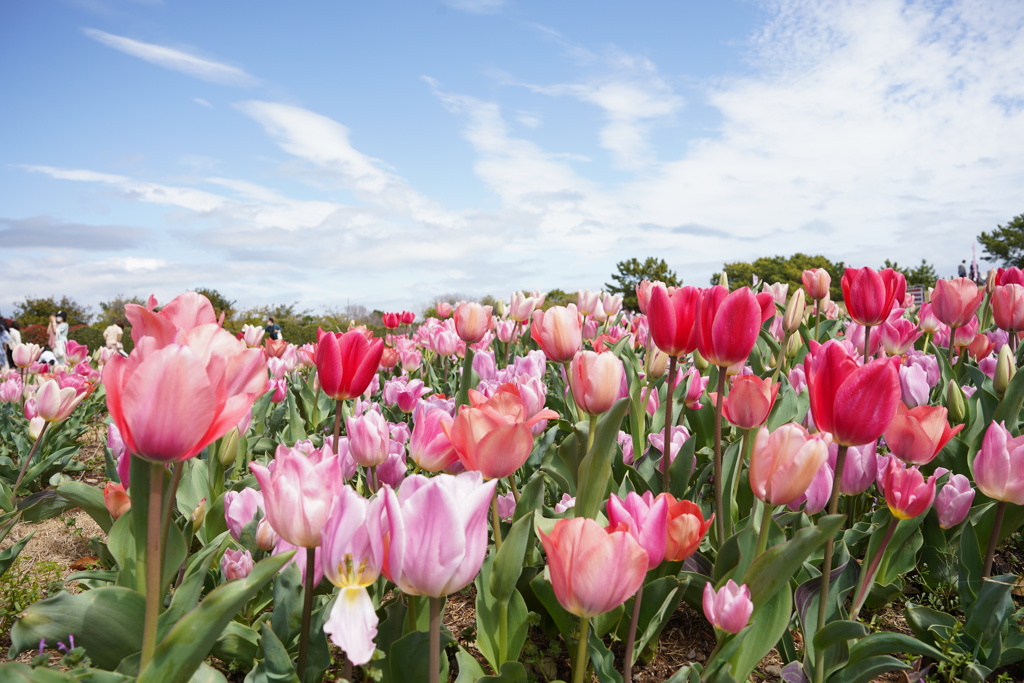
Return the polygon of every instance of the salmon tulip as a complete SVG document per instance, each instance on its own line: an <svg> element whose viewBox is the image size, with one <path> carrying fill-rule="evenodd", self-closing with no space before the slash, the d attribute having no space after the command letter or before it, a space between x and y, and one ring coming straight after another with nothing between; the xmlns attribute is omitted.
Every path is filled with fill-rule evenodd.
<svg viewBox="0 0 1024 683"><path fill-rule="evenodd" d="M986 293L972 281L966 278L958 278L953 280L939 279L936 283L931 299L932 309L935 316L942 322L951 327L962 327L972 320Z"/></svg>
<svg viewBox="0 0 1024 683"><path fill-rule="evenodd" d="M803 496L818 472L827 460L830 438L823 434L810 434L800 425L792 423L783 425L770 433L767 427L762 427L757 434L750 460L749 480L752 491L758 498L772 505L787 505Z"/></svg>
<svg viewBox="0 0 1024 683"><path fill-rule="evenodd" d="M622 361L610 353L599 353L584 350L577 353L572 360L569 367L569 382L574 400L579 408L589 415L598 415L608 411L620 396L625 382L625 371Z"/></svg>
<svg viewBox="0 0 1024 683"><path fill-rule="evenodd" d="M723 400L723 415L729 422L743 429L750 429L763 425L767 419L775 403L781 384L777 382L773 383L769 378L762 379L754 375L743 375L733 379L731 392Z"/></svg>
<svg viewBox="0 0 1024 683"><path fill-rule="evenodd" d="M947 417L948 413L946 407L922 405L908 410L901 402L897 407L895 417L884 432L885 440L893 454L907 464L922 465L931 461L953 436L963 429L963 424L951 429Z"/></svg>

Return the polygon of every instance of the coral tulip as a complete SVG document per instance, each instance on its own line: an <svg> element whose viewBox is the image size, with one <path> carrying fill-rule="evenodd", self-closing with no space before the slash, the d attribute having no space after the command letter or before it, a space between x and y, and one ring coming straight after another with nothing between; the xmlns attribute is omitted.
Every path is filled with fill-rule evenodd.
<svg viewBox="0 0 1024 683"><path fill-rule="evenodd" d="M753 610L753 604L751 600L749 588L745 585L738 585L730 578L721 589L716 592L711 582L706 583L703 595L703 608L705 616L714 627L728 633L738 634L747 625Z"/></svg>
<svg viewBox="0 0 1024 683"><path fill-rule="evenodd" d="M978 489L987 496L996 500L1024 506L1024 436L1013 437L1003 422L993 422L987 429L981 448L976 456L972 465L975 483Z"/></svg>
<svg viewBox="0 0 1024 683"><path fill-rule="evenodd" d="M810 434L800 425L791 423L783 425L772 432L763 426L757 434L750 460L749 480L751 488L755 496L772 505L786 505L804 495L818 471L828 459L829 436L822 434Z"/></svg>
<svg viewBox="0 0 1024 683"><path fill-rule="evenodd" d="M107 482L103 492L104 505L113 518L117 519L131 508L131 501L123 485L118 483L111 482Z"/></svg>
<svg viewBox="0 0 1024 683"><path fill-rule="evenodd" d="M557 521L550 535L538 531L548 562L551 583L559 603L569 612L583 618L590 618L614 609L636 593L643 583L648 565L648 555L628 531L603 529L595 520L578 517Z"/></svg>
<svg viewBox="0 0 1024 683"><path fill-rule="evenodd" d="M569 361L582 346L582 330L579 313L573 303L565 307L555 306L546 311L534 310L531 327L531 336L544 353L548 360L559 362Z"/></svg>
<svg viewBox="0 0 1024 683"><path fill-rule="evenodd" d="M984 297L985 293L972 281L966 278L958 278L953 280L941 279L937 281L931 298L932 310L935 316L942 322L951 327L960 327L967 324L974 316Z"/></svg>
<svg viewBox="0 0 1024 683"><path fill-rule="evenodd" d="M325 394L335 400L343 400L357 397L364 393L378 370L384 347L383 340L375 338L371 341L358 330L351 330L343 334L327 332L318 329L317 344L314 358L321 387Z"/></svg>
<svg viewBox="0 0 1024 683"><path fill-rule="evenodd" d="M889 315L894 305L905 299L906 285L905 276L889 268L876 272L868 266L860 269L847 268L841 280L844 302L851 317L858 325L873 326L882 323Z"/></svg>
<svg viewBox="0 0 1024 683"><path fill-rule="evenodd" d="M777 382L773 383L770 378L761 379L754 375L743 375L733 379L731 391L728 396L723 399L723 415L729 422L743 429L751 429L764 424L775 403L781 384Z"/></svg>
<svg viewBox="0 0 1024 683"><path fill-rule="evenodd" d="M320 546L320 535L329 515L334 500L344 485L338 456L308 455L300 450L280 445L276 451L273 470L255 463L249 465L262 490L266 516L273 528L283 540L295 546L313 548Z"/></svg>
<svg viewBox="0 0 1024 683"><path fill-rule="evenodd" d="M624 526L645 552L647 557L647 570L653 569L664 559L667 536L668 513L669 501L666 495L655 496L649 490L641 496L631 490L623 500L613 493L607 503L607 512L610 528L618 530Z"/></svg>
<svg viewBox="0 0 1024 683"><path fill-rule="evenodd" d="M589 415L597 415L608 411L620 396L625 382L625 371L622 361L610 353L599 354L595 352L583 350L577 353L571 361L569 369L569 382L574 400L579 408Z"/></svg>
<svg viewBox="0 0 1024 683"><path fill-rule="evenodd" d="M497 481L484 482L479 472L466 472L456 476L440 474L429 479L420 475L412 475L404 481L397 494L388 487L383 489L387 518L384 574L406 594L442 597L465 588L477 575L487 552L488 540L487 514Z"/></svg>
<svg viewBox="0 0 1024 683"><path fill-rule="evenodd" d="M922 465L931 461L953 436L963 429L964 425L959 425L955 428L950 428L947 418L948 413L946 407L922 405L909 410L900 402L890 424L883 433L887 444L893 454L909 465Z"/></svg>
<svg viewBox="0 0 1024 683"><path fill-rule="evenodd" d="M455 328L459 338L469 344L481 341L491 326L492 316L492 307L473 302L461 302L454 312Z"/></svg>
<svg viewBox="0 0 1024 683"><path fill-rule="evenodd" d="M861 367L840 342L833 340L819 347L805 358L804 366L814 424L819 430L831 433L834 441L841 445L852 446L862 445L875 440L882 434L894 417L901 395L898 373L889 360L877 359Z"/></svg>
<svg viewBox="0 0 1024 683"><path fill-rule="evenodd" d="M907 467L896 458L890 458L888 466L882 476L882 484L888 509L897 519L911 519L925 512L931 505L936 495L934 474L926 480L917 467Z"/></svg>
<svg viewBox="0 0 1024 683"><path fill-rule="evenodd" d="M666 534L665 560L679 562L684 560L696 552L702 540L707 533L714 521L714 513L705 521L701 508L689 500L677 500L670 494L663 494L668 502L668 510Z"/></svg>
<svg viewBox="0 0 1024 683"><path fill-rule="evenodd" d="M230 334L215 324L208 324L177 333L174 340L164 347L156 337L141 337L128 359L116 355L104 368L103 381L106 388L109 412L130 452L153 462L179 461L194 457L208 445L231 430L251 408L254 401L266 391L268 380L264 358L259 350L246 349Z"/></svg>
<svg viewBox="0 0 1024 683"><path fill-rule="evenodd" d="M725 287L719 285L703 290L698 304L695 331L697 349L705 360L721 367L728 367L745 361L756 343L762 322L762 309L752 291L744 287L729 293Z"/></svg>
<svg viewBox="0 0 1024 683"><path fill-rule="evenodd" d="M647 305L651 338L656 346L668 355L679 356L692 352L697 344L695 329L697 307L702 291L694 287L677 287L670 295L664 286L655 286L650 289L650 300Z"/></svg>

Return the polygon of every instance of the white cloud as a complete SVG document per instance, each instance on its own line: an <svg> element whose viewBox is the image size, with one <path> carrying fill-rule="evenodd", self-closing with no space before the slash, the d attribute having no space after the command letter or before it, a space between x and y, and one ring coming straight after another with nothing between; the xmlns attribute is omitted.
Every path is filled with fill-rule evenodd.
<svg viewBox="0 0 1024 683"><path fill-rule="evenodd" d="M506 0L443 0L444 4L454 9L476 14L484 14L493 13L501 9Z"/></svg>
<svg viewBox="0 0 1024 683"><path fill-rule="evenodd" d="M181 72L200 79L220 84L240 86L252 86L260 83L257 79L239 68L191 54L185 51L155 44L143 42L91 28L83 28L83 34L107 46L165 68Z"/></svg>

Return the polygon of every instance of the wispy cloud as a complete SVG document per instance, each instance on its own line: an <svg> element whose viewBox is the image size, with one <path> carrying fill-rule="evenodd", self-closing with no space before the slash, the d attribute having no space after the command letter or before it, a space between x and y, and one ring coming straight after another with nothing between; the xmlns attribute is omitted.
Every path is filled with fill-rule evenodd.
<svg viewBox="0 0 1024 683"><path fill-rule="evenodd" d="M181 72L200 79L221 84L247 87L257 85L260 81L241 69L233 66L192 54L183 50L144 42L112 34L93 28L83 28L83 33L90 38L107 46L165 68Z"/></svg>
<svg viewBox="0 0 1024 683"><path fill-rule="evenodd" d="M475 14L487 14L499 11L505 4L507 0L443 0L445 5L454 9Z"/></svg>
<svg viewBox="0 0 1024 683"><path fill-rule="evenodd" d="M133 226L95 225L62 221L48 216L37 216L23 219L0 218L0 241L5 247L13 249L62 249L92 251L116 251L136 248L148 242L151 233L149 229Z"/></svg>

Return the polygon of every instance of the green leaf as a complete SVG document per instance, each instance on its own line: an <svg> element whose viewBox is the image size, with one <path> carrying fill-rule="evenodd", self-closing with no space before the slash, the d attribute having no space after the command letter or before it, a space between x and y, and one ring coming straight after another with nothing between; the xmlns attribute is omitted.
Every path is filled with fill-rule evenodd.
<svg viewBox="0 0 1024 683"><path fill-rule="evenodd" d="M494 676L485 676L479 679L479 683L527 683L527 673L524 665L517 661L510 661L503 664L498 675Z"/></svg>
<svg viewBox="0 0 1024 683"><path fill-rule="evenodd" d="M947 661L948 657L939 650L916 638L902 633L886 632L877 632L862 638L850 646L848 666L853 666L863 660L876 655L894 653L899 654L924 656L939 661Z"/></svg>
<svg viewBox="0 0 1024 683"><path fill-rule="evenodd" d="M528 612L524 599L514 586L507 602L495 598L486 587L489 583L493 584L493 556L488 556L481 567L481 571L476 580L477 591L476 604L477 634L477 646L496 672L505 662L517 661L526 639ZM502 632L505 637L502 643Z"/></svg>
<svg viewBox="0 0 1024 683"><path fill-rule="evenodd" d="M839 620L827 624L814 635L814 645L816 649L826 648L834 644L864 637L870 632L867 627L859 622L844 620Z"/></svg>
<svg viewBox="0 0 1024 683"><path fill-rule="evenodd" d="M0 552L0 576L7 572L25 546L33 537L35 532L32 532L8 548Z"/></svg>
<svg viewBox="0 0 1024 683"><path fill-rule="evenodd" d="M112 671L126 657L141 650L145 599L141 593L122 587L103 587L76 594L62 592L53 597L36 603L28 607L17 620L11 632L11 658L24 651L37 648L42 638L52 647L74 634L76 646L83 646L96 667Z"/></svg>
<svg viewBox="0 0 1024 683"><path fill-rule="evenodd" d="M252 596L270 582L274 576L293 556L290 552L267 558L257 564L246 578L229 582L212 591L200 605L180 620L158 646L150 663L140 674L138 683L186 683L205 658L227 624Z"/></svg>
<svg viewBox="0 0 1024 683"><path fill-rule="evenodd" d="M828 683L870 683L876 680L879 675L892 671L903 671L910 670L911 666L893 657L886 655L880 655L861 660L856 667L848 666L837 672L828 679Z"/></svg>
<svg viewBox="0 0 1024 683"><path fill-rule="evenodd" d="M629 398L618 399L615 404L602 418L596 431L593 445L579 467L579 488L576 496L575 517L595 518L605 498L611 474L611 465L615 452L619 427L629 407Z"/></svg>
<svg viewBox="0 0 1024 683"><path fill-rule="evenodd" d="M83 509L97 524L105 533L109 533L111 527L114 521L105 505L102 492L97 488L83 483L71 481L60 484L56 490L58 494L74 506Z"/></svg>
<svg viewBox="0 0 1024 683"><path fill-rule="evenodd" d="M516 583L522 573L524 557L532 534L533 516L524 516L514 523L496 554L488 583L488 588L492 596L501 603L507 603L516 587Z"/></svg>
<svg viewBox="0 0 1024 683"><path fill-rule="evenodd" d="M456 656L456 660L458 667L458 676L455 683L475 683L480 680L485 676L485 672L477 660L464 648L460 646L457 651Z"/></svg>
<svg viewBox="0 0 1024 683"><path fill-rule="evenodd" d="M680 588L685 586L690 579L687 577L681 580L673 576L669 576L654 581L644 586L640 611L637 622L637 634L634 651L634 661L630 664L635 664L636 659L652 640L656 639L673 615L681 600L682 592ZM623 624L628 624L628 620L623 620Z"/></svg>
<svg viewBox="0 0 1024 683"><path fill-rule="evenodd" d="M1014 609L1011 593L1017 579L1015 575L1002 575L1004 576L991 577L983 582L977 597L969 610L965 610L966 621L965 628L966 633L987 648L990 639L999 632Z"/></svg>
<svg viewBox="0 0 1024 683"><path fill-rule="evenodd" d="M264 657L260 663L264 680L268 683L298 683L299 679L295 669L295 666L287 649L267 623L263 621L260 632L262 649Z"/></svg>
<svg viewBox="0 0 1024 683"><path fill-rule="evenodd" d="M942 638L937 638L940 634L952 632L957 626L957 619L951 615L934 610L923 606L907 603L904 613L908 625L918 639L933 645L938 645Z"/></svg>
<svg viewBox="0 0 1024 683"><path fill-rule="evenodd" d="M738 651L729 658L733 676L738 680L746 680L754 669L779 641L788 628L792 612L792 594L787 584L785 589L777 591L760 600L754 600L755 607L749 625L734 640L741 644Z"/></svg>
<svg viewBox="0 0 1024 683"><path fill-rule="evenodd" d="M415 631L404 636L392 645L389 658L398 665L391 668L392 683L421 683L428 679L429 661L429 634L425 631ZM448 681L448 661L446 656L440 656L441 670L439 680ZM452 638L442 629L440 640L442 651L449 643L453 642Z"/></svg>
<svg viewBox="0 0 1024 683"><path fill-rule="evenodd" d="M578 618L564 609L558 601L550 582L545 579L543 574L539 574L530 583L531 589L555 624L559 631L564 634L571 633L578 622Z"/></svg>
<svg viewBox="0 0 1024 683"><path fill-rule="evenodd" d="M535 510L540 509L543 503L545 488L545 476L543 471L538 470L529 480L520 495L513 517L513 524L523 517L532 517Z"/></svg>
<svg viewBox="0 0 1024 683"><path fill-rule="evenodd" d="M768 598L783 587L815 550L822 545L840 529L845 519L845 515L828 515L819 519L816 526L802 529L796 532L791 540L772 547L757 558L746 573L743 582L747 584L751 593L751 598L755 605Z"/></svg>
<svg viewBox="0 0 1024 683"><path fill-rule="evenodd" d="M181 583L173 592L168 608L160 615L159 622L158 637L162 638L178 620L197 605L201 596L213 556L221 551L221 543L225 543L227 536L226 532L217 542L206 546L190 559Z"/></svg>
<svg viewBox="0 0 1024 683"><path fill-rule="evenodd" d="M590 659L600 683L622 683L623 679L615 667L615 659L613 654L605 645L598 635L591 630L588 635L587 643Z"/></svg>
<svg viewBox="0 0 1024 683"><path fill-rule="evenodd" d="M236 621L230 621L212 648L211 655L226 662L235 664L246 669L251 667L259 652L260 635L252 628Z"/></svg>
<svg viewBox="0 0 1024 683"><path fill-rule="evenodd" d="M293 563L277 573L273 580L273 602L274 608L271 615L271 621L273 629L278 638L287 646L291 646L298 636L300 631L303 602L303 578L297 565ZM307 549L299 548L295 553L304 553Z"/></svg>
<svg viewBox="0 0 1024 683"><path fill-rule="evenodd" d="M1008 429L1016 435L1017 431L1016 427L1024 405L1024 377L1018 372L1012 378L1002 399L993 416L993 422L1005 422Z"/></svg>

